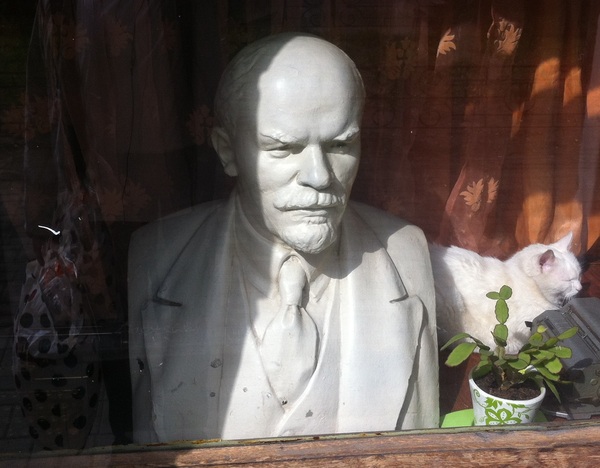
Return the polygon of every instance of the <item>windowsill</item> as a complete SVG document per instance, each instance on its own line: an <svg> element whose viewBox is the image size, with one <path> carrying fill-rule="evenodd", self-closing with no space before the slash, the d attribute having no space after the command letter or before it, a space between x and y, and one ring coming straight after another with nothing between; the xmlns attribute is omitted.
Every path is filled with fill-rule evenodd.
<svg viewBox="0 0 600 468"><path fill-rule="evenodd" d="M33 459L38 467L55 466L59 459L61 465L86 466L191 466L221 464L256 464L296 466L318 465L345 466L353 463L358 464L382 466L429 463L446 466L459 465L470 462L476 458L492 465L500 465L517 462L527 464L526 460L543 466L547 463L572 466L586 457L597 457L597 442L600 438L600 425L589 422L550 423L534 425L487 428L476 427L425 431L409 431L402 433L359 434L250 441L210 441L139 446L104 447L82 451L40 452L21 457L25 467ZM19 466L19 461L13 458L11 466Z"/></svg>

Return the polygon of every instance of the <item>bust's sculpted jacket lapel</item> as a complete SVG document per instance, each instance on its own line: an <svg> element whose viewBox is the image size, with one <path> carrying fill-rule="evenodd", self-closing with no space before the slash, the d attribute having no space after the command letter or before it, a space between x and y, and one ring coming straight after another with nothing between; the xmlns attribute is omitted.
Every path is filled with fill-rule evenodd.
<svg viewBox="0 0 600 468"><path fill-rule="evenodd" d="M199 207L163 220L164 231L176 234L165 239L161 228L135 234L131 244L129 272L130 290L148 291L146 295L130 296L130 350L133 396L137 401L134 407L134 439L148 442L202 438L209 434L215 434L218 426L218 418L211 401L210 388L220 381L222 368L218 360L223 336L210 327L223 317L214 313L201 313L209 303L209 310L222 310L227 295L216 284L200 284L200 278L228 278L229 264L216 265L215 260L230 249L231 239L225 228L230 222L226 214L231 211L220 202L208 207ZM147 256L154 256L153 252L135 252L137 235L145 234L144 245L154 245L158 248L180 253L177 258L162 252L155 256L156 261L146 261ZM199 356L211 356L214 352L217 356L207 364L199 361ZM173 381L177 390L171 393L169 386ZM181 415L172 408L181 407ZM185 383L177 389L180 381ZM188 421L194 421L191 428ZM189 300L195 296L196 302Z"/></svg>
<svg viewBox="0 0 600 468"><path fill-rule="evenodd" d="M377 431L394 428L407 393L410 376L419 341L423 320L423 305L418 298L409 296L393 262L373 231L350 209L343 222L342 271L352 272L341 281L342 315L341 343L340 420L337 432Z"/></svg>

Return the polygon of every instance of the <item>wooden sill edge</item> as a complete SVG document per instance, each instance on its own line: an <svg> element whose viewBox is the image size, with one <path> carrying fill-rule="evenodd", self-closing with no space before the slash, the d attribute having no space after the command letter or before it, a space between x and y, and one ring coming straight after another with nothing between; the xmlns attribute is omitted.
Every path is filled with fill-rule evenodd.
<svg viewBox="0 0 600 468"><path fill-rule="evenodd" d="M0 460L11 461L11 466L30 466L35 459L35 467L58 466L65 468L71 466L146 466L259 465L307 466L324 464L346 466L354 462L367 467L376 462L376 466L395 465L405 462L454 463L459 465L479 459L497 463L530 460L540 463L547 461L555 466L561 466L561 460L570 463L585 460L600 467L600 423L592 421L554 422L531 425L437 429L414 431L335 435L242 441L203 441L165 444L101 447L78 451L39 452L27 454L2 454Z"/></svg>

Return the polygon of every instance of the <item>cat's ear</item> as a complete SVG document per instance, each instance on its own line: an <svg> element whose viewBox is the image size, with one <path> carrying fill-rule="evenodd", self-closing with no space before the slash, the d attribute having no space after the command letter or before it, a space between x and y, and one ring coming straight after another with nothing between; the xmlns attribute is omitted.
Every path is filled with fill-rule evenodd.
<svg viewBox="0 0 600 468"><path fill-rule="evenodd" d="M568 251L571 245L571 243L573 238L573 234L574 233L570 232L562 238L557 241L553 244L558 249L564 251Z"/></svg>
<svg viewBox="0 0 600 468"><path fill-rule="evenodd" d="M545 273L552 268L555 262L556 258L553 250L547 249L539 258L539 265L543 273Z"/></svg>
<svg viewBox="0 0 600 468"><path fill-rule="evenodd" d="M216 151L220 159L226 174L232 177L238 176L238 172L235 160L235 153L229 135L223 127L214 127L211 134L211 138L212 144Z"/></svg>

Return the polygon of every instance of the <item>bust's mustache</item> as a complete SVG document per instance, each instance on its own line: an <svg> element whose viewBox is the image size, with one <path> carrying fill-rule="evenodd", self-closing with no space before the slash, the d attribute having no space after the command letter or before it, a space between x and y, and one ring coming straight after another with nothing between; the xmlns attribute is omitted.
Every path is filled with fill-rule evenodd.
<svg viewBox="0 0 600 468"><path fill-rule="evenodd" d="M333 193L319 192L308 192L300 194L295 193L284 196L274 202L274 207L281 211L285 211L307 209L322 209L346 205L346 197L342 193L341 195Z"/></svg>

